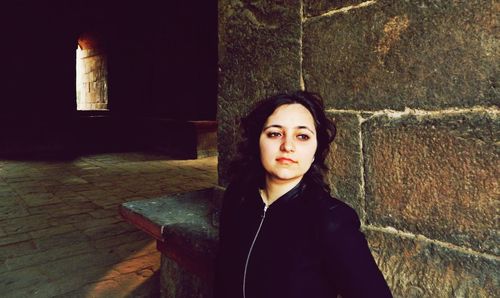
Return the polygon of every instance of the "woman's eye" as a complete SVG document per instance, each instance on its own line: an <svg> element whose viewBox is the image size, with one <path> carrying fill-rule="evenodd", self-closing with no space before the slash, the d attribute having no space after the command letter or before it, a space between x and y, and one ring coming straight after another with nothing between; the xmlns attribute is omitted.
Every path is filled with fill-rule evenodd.
<svg viewBox="0 0 500 298"><path fill-rule="evenodd" d="M298 139L303 140L308 140L311 138L306 134L299 134L297 137Z"/></svg>
<svg viewBox="0 0 500 298"><path fill-rule="evenodd" d="M271 138L280 137L281 135L281 133L277 132L271 132L267 133L267 136Z"/></svg>

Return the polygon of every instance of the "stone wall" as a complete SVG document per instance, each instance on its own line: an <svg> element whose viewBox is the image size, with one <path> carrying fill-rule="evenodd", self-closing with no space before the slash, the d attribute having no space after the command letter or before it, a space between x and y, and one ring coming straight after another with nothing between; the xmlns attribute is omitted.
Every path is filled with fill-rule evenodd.
<svg viewBox="0 0 500 298"><path fill-rule="evenodd" d="M219 0L219 96L218 100L219 142L219 176L221 185L227 185L228 163L234 154L238 138L238 119L245 115L253 103L270 94L303 89L322 93L329 113L338 126L338 135L330 159L331 170L328 176L333 194L353 206L358 212L373 253L395 296L408 297L492 297L500 295L498 274L499 262L499 248L497 207L500 194L499 176L500 98L497 83L500 64L497 19L500 7L495 1L482 0L474 1L359 1L355 0L327 1L292 0L282 1L237 1Z"/></svg>

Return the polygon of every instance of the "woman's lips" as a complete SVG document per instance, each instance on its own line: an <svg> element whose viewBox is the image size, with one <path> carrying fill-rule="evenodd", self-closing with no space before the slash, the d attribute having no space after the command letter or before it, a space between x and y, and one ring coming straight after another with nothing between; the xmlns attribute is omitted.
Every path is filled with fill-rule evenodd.
<svg viewBox="0 0 500 298"><path fill-rule="evenodd" d="M281 157L282 158L278 158L275 160L279 163L288 164L296 163L298 162L294 160L289 158Z"/></svg>

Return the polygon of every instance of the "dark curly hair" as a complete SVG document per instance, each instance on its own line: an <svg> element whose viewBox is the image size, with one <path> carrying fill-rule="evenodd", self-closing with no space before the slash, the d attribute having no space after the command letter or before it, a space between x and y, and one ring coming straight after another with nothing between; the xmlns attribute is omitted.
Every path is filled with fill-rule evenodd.
<svg viewBox="0 0 500 298"><path fill-rule="evenodd" d="M264 125L268 117L279 107L283 105L294 104L301 104L311 113L315 122L315 126L317 134L317 148L314 160L310 168L304 176L311 179L329 191L329 186L324 180L324 173L329 169L324 162L329 152L330 144L335 139L336 129L334 124L325 114L323 101L319 94L305 91L299 91L289 94L280 94L269 97L258 103L248 115L240 120L243 131L243 138L239 146L238 156L229 168L232 174L232 181L237 181L246 185L257 185L263 188L265 179L265 170L261 164L260 155L259 139Z"/></svg>

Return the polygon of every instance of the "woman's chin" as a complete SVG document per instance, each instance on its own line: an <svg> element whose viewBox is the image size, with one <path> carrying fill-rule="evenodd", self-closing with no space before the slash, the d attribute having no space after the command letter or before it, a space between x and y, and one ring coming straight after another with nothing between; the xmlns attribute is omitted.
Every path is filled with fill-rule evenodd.
<svg viewBox="0 0 500 298"><path fill-rule="evenodd" d="M291 183L297 181L299 181L303 176L303 174L291 173L286 172L282 172L280 173L275 173L272 175L268 175L269 180L280 183Z"/></svg>

